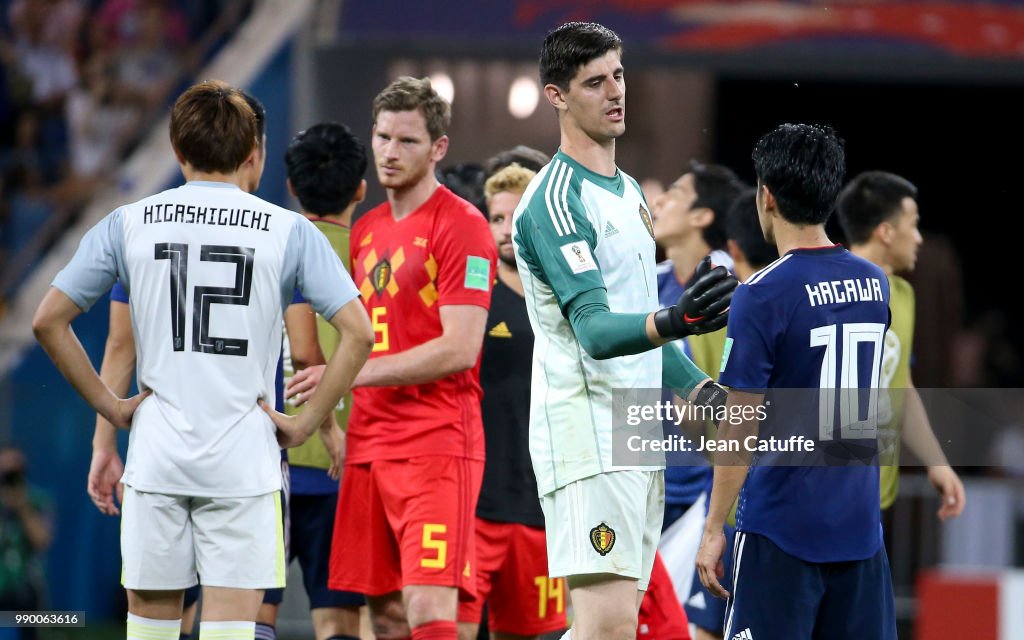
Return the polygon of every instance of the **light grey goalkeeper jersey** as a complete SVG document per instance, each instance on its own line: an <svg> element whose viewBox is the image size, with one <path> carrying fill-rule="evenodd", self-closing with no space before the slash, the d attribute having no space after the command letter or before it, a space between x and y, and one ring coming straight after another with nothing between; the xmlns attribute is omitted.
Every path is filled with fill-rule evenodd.
<svg viewBox="0 0 1024 640"><path fill-rule="evenodd" d="M129 292L140 388L153 390L134 415L123 482L141 491L194 496L223 497L256 496L281 489L280 454L271 420L256 404L259 398L274 406L276 368L281 349L282 313L297 287L318 312L328 319L359 293L324 236L300 214L275 206L224 182L191 182L113 211L85 235L73 259L52 283L86 311L119 279Z"/></svg>
<svg viewBox="0 0 1024 640"><path fill-rule="evenodd" d="M612 461L612 401L614 389L661 388L663 359L659 348L640 354L601 360L592 359L580 345L564 312L574 298L589 290L606 288L611 312L642 313L658 310L653 229L650 214L636 181L619 170L613 178L596 174L559 151L530 183L514 215L513 240L531 324L535 334L530 413L530 452L541 496L577 480L607 471L629 469L657 470L663 466L613 466Z"/></svg>

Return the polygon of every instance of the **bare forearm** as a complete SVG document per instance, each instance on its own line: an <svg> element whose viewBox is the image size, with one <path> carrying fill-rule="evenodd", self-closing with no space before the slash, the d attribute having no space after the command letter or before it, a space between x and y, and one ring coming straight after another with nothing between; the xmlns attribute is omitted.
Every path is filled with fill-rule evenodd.
<svg viewBox="0 0 1024 640"><path fill-rule="evenodd" d="M127 397L135 364L134 342L115 341L108 339L99 375L101 380L119 397ZM116 449L116 428L101 415L97 414L96 426L93 441L93 449Z"/></svg>
<svg viewBox="0 0 1024 640"><path fill-rule="evenodd" d="M371 346L368 342L343 334L340 343L327 364L319 384L303 411L310 414L311 423L318 427L329 417L341 398L350 390L357 375L369 356Z"/></svg>
<svg viewBox="0 0 1024 640"><path fill-rule="evenodd" d="M749 467L745 465L732 465L728 466L716 464L714 470L714 476L713 485L705 527L708 530L721 530L738 496L747 475Z"/></svg>
<svg viewBox="0 0 1024 640"><path fill-rule="evenodd" d="M945 466L949 463L935 435L929 420L924 406L916 387L910 386L906 389L902 439L907 445L913 454L927 466Z"/></svg>
<svg viewBox="0 0 1024 640"><path fill-rule="evenodd" d="M457 372L472 368L479 353L479 344L471 360L466 352L464 340L451 335L444 335L397 354L384 356L368 361L356 380L356 386L397 386L423 384L435 381Z"/></svg>

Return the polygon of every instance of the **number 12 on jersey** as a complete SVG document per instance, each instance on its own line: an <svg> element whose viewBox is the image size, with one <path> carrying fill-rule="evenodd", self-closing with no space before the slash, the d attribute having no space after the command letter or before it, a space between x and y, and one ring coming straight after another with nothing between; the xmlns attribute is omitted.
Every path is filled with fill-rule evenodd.
<svg viewBox="0 0 1024 640"><path fill-rule="evenodd" d="M249 305L250 299L255 248L218 245L200 245L200 261L229 262L236 264L234 287L195 286L194 290L193 305L192 351L222 355L232 355L243 356L247 354L248 340L243 338L230 338L210 336L209 331L211 304ZM154 260L170 260L170 297L172 344L174 351L184 351L186 314L189 246L183 243L157 243L154 248Z"/></svg>
<svg viewBox="0 0 1024 640"><path fill-rule="evenodd" d="M842 356L840 361L837 351L838 327L833 324L812 329L810 333L810 347L825 347L820 374L819 393L819 439L824 440L833 440L837 391L841 424L840 437L844 439L872 439L877 437L877 419L878 389L885 325L877 323L849 323L842 325ZM869 373L863 370L859 359L860 346L864 343L870 344L872 353ZM865 418L861 420L860 401L866 391L868 398L868 405Z"/></svg>

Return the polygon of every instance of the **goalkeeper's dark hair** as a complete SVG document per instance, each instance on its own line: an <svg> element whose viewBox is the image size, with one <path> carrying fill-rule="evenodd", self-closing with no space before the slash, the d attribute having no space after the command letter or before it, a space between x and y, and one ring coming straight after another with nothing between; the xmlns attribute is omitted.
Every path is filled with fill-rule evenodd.
<svg viewBox="0 0 1024 640"><path fill-rule="evenodd" d="M599 24L590 22L569 22L558 27L547 34L543 43L539 63L541 85L554 84L564 91L568 89L571 81L582 67L612 50L622 51L622 41L615 32Z"/></svg>
<svg viewBox="0 0 1024 640"><path fill-rule="evenodd" d="M285 156L288 177L304 212L319 215L337 214L345 210L351 203L366 171L367 159L365 148L346 125L331 122L317 124L297 134L290 143Z"/></svg>

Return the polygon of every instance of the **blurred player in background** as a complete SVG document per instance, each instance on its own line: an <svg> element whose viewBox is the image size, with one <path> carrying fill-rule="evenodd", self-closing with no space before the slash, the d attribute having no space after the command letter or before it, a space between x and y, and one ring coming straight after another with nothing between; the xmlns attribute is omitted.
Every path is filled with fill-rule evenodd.
<svg viewBox="0 0 1024 640"><path fill-rule="evenodd" d="M637 635L638 609L650 576L662 522L664 503L663 464L615 466L612 459L612 389L660 388L664 382L702 405L724 400L725 393L677 349L656 349L670 340L723 327L734 281L724 267L713 269L705 263L694 286L674 305L659 311L654 270L655 245L650 213L636 182L615 166L615 141L625 130L625 90L621 40L609 29L594 23L567 23L546 35L539 66L545 95L557 114L561 135L559 152L530 184L515 213L513 239L535 341L530 422L530 449L547 528L549 575L568 578L574 612L573 628L567 637L632 640Z"/></svg>
<svg viewBox="0 0 1024 640"><path fill-rule="evenodd" d="M679 300L699 263L708 256L714 264L732 270L732 259L726 251L726 215L731 204L743 186L733 171L725 166L691 161L688 169L651 203L655 241L665 252L666 258L657 268L659 303L668 306ZM659 548L679 599L684 603L688 598L693 580L695 559L711 484L712 470L709 461L699 452L671 452L666 454L666 499L664 531ZM725 337L725 328L710 333L690 336L673 344L673 348L679 348L702 370L717 379ZM703 436L707 425L701 421L688 430L691 437ZM679 427L671 422L666 425L666 433L678 431ZM665 391L663 400L671 400L671 392ZM693 622L691 610L687 610L687 617ZM702 618L701 612L696 610L697 618Z"/></svg>
<svg viewBox="0 0 1024 640"><path fill-rule="evenodd" d="M563 578L548 578L544 521L529 453L529 407L533 338L511 240L512 215L534 173L514 163L492 175L484 185L489 224L498 252L497 274L483 342L480 381L483 392L482 411L487 457L476 515L477 598L459 604L460 640L476 640L483 607L487 604L489 632L494 639L534 638L566 627L566 590Z"/></svg>
<svg viewBox="0 0 1024 640"><path fill-rule="evenodd" d="M727 408L738 419L721 421L718 438L725 443L802 435L825 450L858 447L876 452L878 435L872 406L850 410L862 423L844 419L837 425L839 394L828 389L861 389L854 399L867 398L877 386L885 332L889 321L889 287L882 270L831 242L824 230L846 171L843 143L829 127L784 124L759 139L753 154L757 185L756 204L765 238L775 242L782 257L747 280L733 297L720 381L730 388ZM879 469L859 461L841 466L827 466L823 459L797 466L763 461L750 467L751 449L747 444L728 451L716 450L713 488L697 565L703 585L718 597L729 597L724 637L731 640L784 639L896 639L891 575L882 540L879 503ZM793 419L780 418L774 408L760 421L766 390L814 390L820 411L803 410ZM731 594L722 587L725 520L739 495Z"/></svg>
<svg viewBox="0 0 1024 640"><path fill-rule="evenodd" d="M309 601L316 640L351 640L359 637L360 608L366 601L361 594L333 590L327 586L331 544L338 497L338 464L344 460L344 432L351 407L351 396L346 396L330 424L330 437L314 438L288 452L290 476L290 518L289 559L298 558L302 571L304 585ZM288 147L285 157L290 192L298 199L302 213L325 235L344 267L349 265L349 232L352 214L365 195L366 184L363 178L367 164L365 149L347 127L336 123L319 123L297 134ZM285 375L290 378L295 372L321 363L336 350L340 337L335 329L314 311L300 296L285 311L286 341ZM312 343L316 346L313 360L293 347ZM267 624L275 625L277 606ZM275 594L275 606L280 604L283 594ZM290 404L285 413L298 413Z"/></svg>
<svg viewBox="0 0 1024 640"><path fill-rule="evenodd" d="M486 221L475 208L438 183L434 170L447 151L450 105L423 79L400 77L374 99L373 153L378 177L387 192L387 201L365 214L354 225L351 240L351 269L377 336L372 356L355 381L354 402L346 438L347 452L332 544L330 587L366 593L376 636L380 638L455 639L457 602L476 593L475 512L483 470L484 443L480 412L479 360L495 270L496 249ZM286 392L300 401L316 386L319 368L313 367L295 375Z"/></svg>
<svg viewBox="0 0 1024 640"><path fill-rule="evenodd" d="M901 435L916 456L927 465L929 480L939 493L942 502L937 516L943 520L960 515L966 503L963 482L949 465L933 431L924 406L911 377L910 365L915 321L915 299L912 285L896 273L913 271L922 238L918 229L919 215L916 187L906 179L891 173L870 170L857 176L841 191L836 208L841 226L853 253L876 264L885 272L890 284L891 324L885 335L885 346L880 387L893 390L879 412L879 428L891 436L881 470L881 508L887 510L897 497L899 482L899 443Z"/></svg>
<svg viewBox="0 0 1024 640"><path fill-rule="evenodd" d="M32 326L40 343L75 389L116 428L132 428L125 474L122 531L123 580L129 597L128 637L152 640L178 638L182 612L182 593L202 575L204 592L202 636L225 640L254 637L255 616L265 588L285 585L281 523L279 447L299 445L319 426L350 385L370 348L370 326L354 298L358 293L322 236L301 215L276 207L242 191L262 156L255 113L236 89L215 80L189 87L177 100L171 114L171 142L188 183L112 212L86 234L68 266L58 274L35 314ZM342 332L346 345L329 362L322 387L299 417L282 416L266 406L272 393L284 302L297 285ZM131 295L131 318L138 341L140 394L123 401L98 377L69 323L93 305L119 278Z"/></svg>

